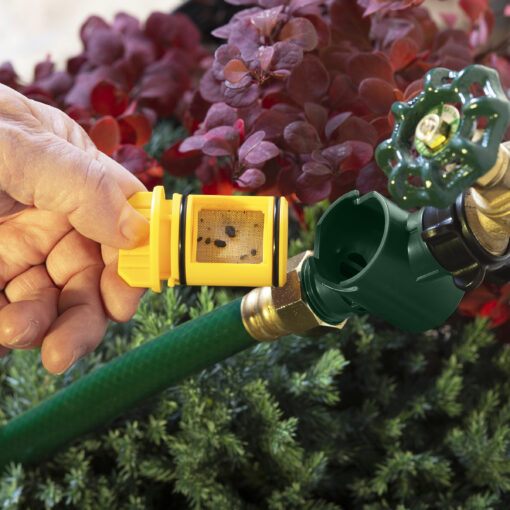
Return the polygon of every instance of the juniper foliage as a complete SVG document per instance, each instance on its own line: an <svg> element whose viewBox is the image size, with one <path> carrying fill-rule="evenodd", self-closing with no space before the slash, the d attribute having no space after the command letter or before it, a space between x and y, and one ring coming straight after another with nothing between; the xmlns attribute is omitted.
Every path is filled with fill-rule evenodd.
<svg viewBox="0 0 510 510"><path fill-rule="evenodd" d="M456 322L420 335L399 332L373 317L352 317L342 332L317 338L286 337L272 344L263 344L214 366L166 391L38 465L26 466L11 464L0 477L0 500L2 509L144 509L175 508L364 509L504 509L510 501L510 350L497 344L483 319L464 326ZM232 296L205 288L197 289L166 289L160 294L146 293L133 320L125 324L111 324L99 349L61 377L49 375L40 364L38 352L19 351L0 361L2 424L92 370L183 321L206 313Z"/></svg>

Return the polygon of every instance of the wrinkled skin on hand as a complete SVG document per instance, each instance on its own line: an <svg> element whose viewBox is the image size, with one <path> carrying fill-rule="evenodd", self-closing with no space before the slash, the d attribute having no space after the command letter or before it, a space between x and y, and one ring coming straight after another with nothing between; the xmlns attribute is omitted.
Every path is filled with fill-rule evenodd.
<svg viewBox="0 0 510 510"><path fill-rule="evenodd" d="M0 84L0 354L5 355L11 349L31 349L41 347L42 364L52 373L62 373L81 357L94 350L103 338L110 319L119 322L128 321L135 313L144 289L129 287L117 274L118 248L130 249L144 242L149 235L149 223L126 202L134 192L147 191L144 185L127 170L97 150L83 129L63 112L29 99Z"/></svg>

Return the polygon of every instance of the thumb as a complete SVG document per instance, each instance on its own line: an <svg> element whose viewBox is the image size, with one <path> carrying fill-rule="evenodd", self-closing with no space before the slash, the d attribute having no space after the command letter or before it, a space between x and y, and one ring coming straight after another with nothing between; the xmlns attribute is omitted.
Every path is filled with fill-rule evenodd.
<svg viewBox="0 0 510 510"><path fill-rule="evenodd" d="M0 187L21 203L65 215L73 227L81 234L99 243L118 248L130 249L144 242L149 237L149 221L128 203L127 199L133 194L140 191L147 191L144 185L127 170L111 159L103 156L98 152L92 154L50 133L17 133L17 146L8 148L9 157L3 160L9 162L8 179L1 179L6 170L0 167ZM5 148L5 142L1 145Z"/></svg>

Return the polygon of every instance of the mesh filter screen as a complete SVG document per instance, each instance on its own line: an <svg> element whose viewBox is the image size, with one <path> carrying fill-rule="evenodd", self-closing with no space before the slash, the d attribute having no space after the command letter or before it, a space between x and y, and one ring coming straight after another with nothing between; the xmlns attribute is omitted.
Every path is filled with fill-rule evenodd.
<svg viewBox="0 0 510 510"><path fill-rule="evenodd" d="M254 264L261 263L263 258L263 236L264 214L260 211L224 210L218 210L202 209L198 216L196 262Z"/></svg>

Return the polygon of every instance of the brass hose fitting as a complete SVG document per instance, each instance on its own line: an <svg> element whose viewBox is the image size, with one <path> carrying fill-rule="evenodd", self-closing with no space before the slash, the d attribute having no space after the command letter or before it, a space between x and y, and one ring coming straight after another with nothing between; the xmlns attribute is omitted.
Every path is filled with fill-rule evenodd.
<svg viewBox="0 0 510 510"><path fill-rule="evenodd" d="M289 259L287 265L287 283L282 287L262 287L254 289L244 296L241 306L241 313L244 326L250 335L258 341L272 341L289 334L314 334L325 329L332 330L341 330L348 319L337 325L328 324L317 317L306 302L302 293L300 275L304 261L314 253L310 251L305 251Z"/></svg>
<svg viewBox="0 0 510 510"><path fill-rule="evenodd" d="M499 145L498 156L495 165L485 174L477 180L473 186L466 191L464 202L467 221L477 241L491 254L498 255L505 253L508 245L510 234L510 141Z"/></svg>

